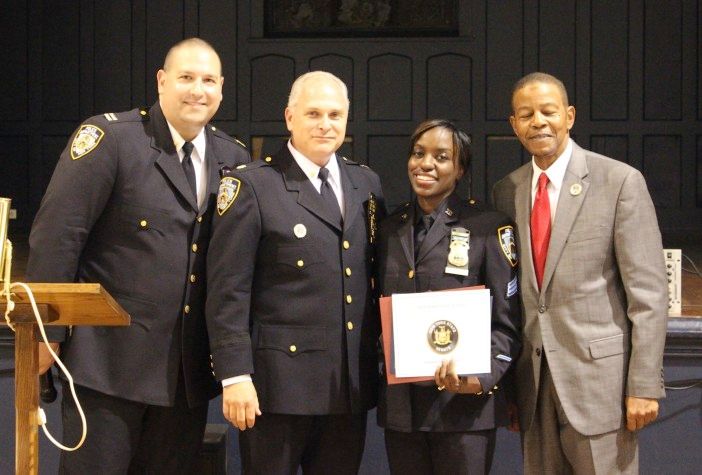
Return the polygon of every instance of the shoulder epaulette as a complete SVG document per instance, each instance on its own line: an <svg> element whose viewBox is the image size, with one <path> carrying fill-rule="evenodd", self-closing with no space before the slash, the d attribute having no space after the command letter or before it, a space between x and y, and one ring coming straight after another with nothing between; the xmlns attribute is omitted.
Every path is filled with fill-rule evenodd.
<svg viewBox="0 0 702 475"><path fill-rule="evenodd" d="M216 137L226 140L230 142L235 143L245 149L247 148L246 144L237 138L229 135L225 132L220 130L215 126L210 124L206 127L208 127Z"/></svg>
<svg viewBox="0 0 702 475"><path fill-rule="evenodd" d="M269 166L269 163L262 160L253 160L251 163L241 164L235 167L235 172L243 172L256 169L263 167Z"/></svg>

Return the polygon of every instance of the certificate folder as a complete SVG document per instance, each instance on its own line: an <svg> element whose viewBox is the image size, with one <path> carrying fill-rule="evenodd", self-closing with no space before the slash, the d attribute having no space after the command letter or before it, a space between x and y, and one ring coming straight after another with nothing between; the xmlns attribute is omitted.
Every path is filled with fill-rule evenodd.
<svg viewBox="0 0 702 475"><path fill-rule="evenodd" d="M397 377L395 372L394 357L393 322L392 296L380 297L380 311L382 331L382 340L384 356L385 370L388 384L396 384L426 381L432 381L434 376L402 377ZM451 289L456 291L461 290L476 290L485 289L485 285L476 286Z"/></svg>

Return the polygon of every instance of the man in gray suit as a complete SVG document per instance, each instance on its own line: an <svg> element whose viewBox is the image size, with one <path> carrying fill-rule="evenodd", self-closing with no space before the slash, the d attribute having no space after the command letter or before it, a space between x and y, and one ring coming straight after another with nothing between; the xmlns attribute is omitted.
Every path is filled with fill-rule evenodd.
<svg viewBox="0 0 702 475"><path fill-rule="evenodd" d="M652 201L641 173L628 165L581 148L568 137L575 120L575 108L569 105L566 91L561 81L545 73L531 73L517 82L513 90L511 124L517 137L534 158L496 184L492 195L496 208L510 215L517 224L522 265L520 269L524 329L523 350L516 367L520 428L522 433L525 473L638 473L637 431L658 417L658 399L663 397L662 356L666 333L667 291L660 233Z"/></svg>

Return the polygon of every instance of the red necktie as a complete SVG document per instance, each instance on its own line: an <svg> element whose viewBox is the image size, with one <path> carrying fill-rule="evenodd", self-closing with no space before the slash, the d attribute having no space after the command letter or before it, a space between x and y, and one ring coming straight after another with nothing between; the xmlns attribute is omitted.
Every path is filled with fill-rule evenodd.
<svg viewBox="0 0 702 475"><path fill-rule="evenodd" d="M549 179L545 173L541 173L538 180L538 186L531 215L531 241L534 266L538 285L540 290L542 282L549 243L551 230L551 222L550 203L547 190L547 186Z"/></svg>

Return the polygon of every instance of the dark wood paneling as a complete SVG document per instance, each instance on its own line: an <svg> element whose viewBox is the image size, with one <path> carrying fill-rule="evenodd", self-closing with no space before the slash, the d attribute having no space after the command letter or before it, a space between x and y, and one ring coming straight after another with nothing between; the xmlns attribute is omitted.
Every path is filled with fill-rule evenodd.
<svg viewBox="0 0 702 475"><path fill-rule="evenodd" d="M2 35L0 42L6 67L4 71L5 79L8 83L13 85L12 90L6 90L0 103L0 108L3 112L3 116L0 120L7 121L17 121L26 120L28 116L28 63L27 50L28 28L27 8L26 4L18 2L10 8L4 8L0 17L0 31Z"/></svg>
<svg viewBox="0 0 702 475"><path fill-rule="evenodd" d="M251 93L250 98L251 110L250 115L252 121L272 121L281 120L284 116L284 112L287 102L290 88L295 78L295 62L291 57L271 55L252 59L250 64L251 74Z"/></svg>
<svg viewBox="0 0 702 475"><path fill-rule="evenodd" d="M80 6L79 2L57 2L46 0L42 2L42 48L41 52L42 78L41 87L43 99L41 105L43 120L66 121L80 122L80 57L81 53L80 42Z"/></svg>
<svg viewBox="0 0 702 475"><path fill-rule="evenodd" d="M702 0L698 0L697 5L697 19L696 24L697 42L696 55L697 59L696 63L697 77L696 75L697 95L697 119L702 121Z"/></svg>
<svg viewBox="0 0 702 475"><path fill-rule="evenodd" d="M223 89L223 100L216 115L217 120L237 120L238 114L238 99L237 56L237 2L232 0L202 0L198 2L199 20L198 36L211 43L219 55L222 63L222 73L225 78Z"/></svg>
<svg viewBox="0 0 702 475"><path fill-rule="evenodd" d="M682 6L680 0L670 0L663 2L655 0L645 0L644 40L644 119L649 120L680 120L682 116L682 28Z"/></svg>
<svg viewBox="0 0 702 475"><path fill-rule="evenodd" d="M452 120L472 120L472 99L473 95L472 78L472 58L456 54L444 54L428 58L427 65L427 83L426 87L427 95L427 117L434 118L444 118Z"/></svg>
<svg viewBox="0 0 702 475"><path fill-rule="evenodd" d="M643 137L643 172L646 178L650 193L655 205L662 208L678 208L681 204L681 140L679 136L665 135L652 135Z"/></svg>
<svg viewBox="0 0 702 475"><path fill-rule="evenodd" d="M115 0L101 4L99 13L95 16L94 35L95 54L94 59L94 112L112 112L130 109L132 96L131 85L131 57L132 45L130 33L131 29L131 2L127 0Z"/></svg>
<svg viewBox="0 0 702 475"><path fill-rule="evenodd" d="M591 143L590 147L593 151L624 162L628 162L628 137L625 135L593 135L591 138Z"/></svg>
<svg viewBox="0 0 702 475"><path fill-rule="evenodd" d="M591 95L590 105L592 120L624 120L628 118L628 33L629 27L628 0L592 0L591 11Z"/></svg>
<svg viewBox="0 0 702 475"><path fill-rule="evenodd" d="M7 137L2 137L2 146L0 149L0 176L10 178L7 180L3 180L3 185L0 191L0 196L4 197L8 197L12 199L12 208L18 210L18 216L17 221L12 225L21 228L26 226L31 218L29 211L29 165L27 160L17 158L27 156L29 150L28 145L28 139L24 136L9 136Z"/></svg>
<svg viewBox="0 0 702 475"><path fill-rule="evenodd" d="M523 27L523 0L505 0L500 2L486 2L486 62L485 66L486 84L484 100L487 120L505 120L511 112L510 94L513 84L523 73L524 69L522 49L515 46L522 44L524 32Z"/></svg>
<svg viewBox="0 0 702 475"><path fill-rule="evenodd" d="M385 54L371 58L368 62L368 77L367 81L368 99L368 121L385 120L412 120L413 76L412 59L406 56L394 54Z"/></svg>
<svg viewBox="0 0 702 475"><path fill-rule="evenodd" d="M184 9L182 1L145 1L145 7L146 20L145 45L141 45L146 51L145 59L146 63L144 80L147 86L146 91L146 98L149 105L155 102L157 98L156 77L156 72L162 67L165 56L171 46L186 36L184 26Z"/></svg>
<svg viewBox="0 0 702 475"><path fill-rule="evenodd" d="M696 138L696 161L695 159L696 167L696 184L695 203L698 208L702 208L702 135L698 135Z"/></svg>
<svg viewBox="0 0 702 475"><path fill-rule="evenodd" d="M523 164L525 155L520 142L513 136L488 136L486 142L486 174L485 178L486 200L490 202L493 185L499 180Z"/></svg>
<svg viewBox="0 0 702 475"><path fill-rule="evenodd" d="M571 0L561 0L557 1L541 0L538 7L539 70L555 75L564 83L568 92L571 103L576 104L575 98L577 94L575 75L576 65L576 29L582 27L576 21L575 2Z"/></svg>
<svg viewBox="0 0 702 475"><path fill-rule="evenodd" d="M409 141L407 136L386 136L377 135L368 137L368 150L369 164L379 175L381 179L386 203L390 211L410 198L410 187L408 179L407 166Z"/></svg>
<svg viewBox="0 0 702 475"><path fill-rule="evenodd" d="M309 71L321 70L329 72L340 78L347 85L350 102L349 120L353 120L354 99L354 62L351 57L334 54L327 54L311 58L309 62Z"/></svg>

